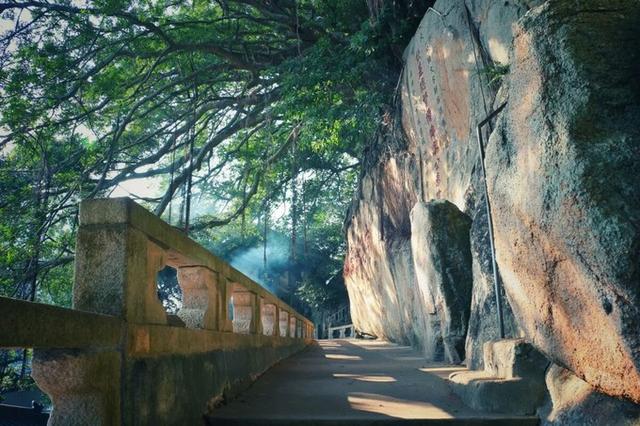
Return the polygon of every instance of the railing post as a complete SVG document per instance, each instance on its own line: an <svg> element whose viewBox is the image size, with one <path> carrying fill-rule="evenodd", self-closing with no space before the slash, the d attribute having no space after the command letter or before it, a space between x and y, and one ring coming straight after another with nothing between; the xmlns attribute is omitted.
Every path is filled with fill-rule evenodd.
<svg viewBox="0 0 640 426"><path fill-rule="evenodd" d="M274 316L273 337L277 337L281 335L280 330L280 309L277 303L275 303L274 306Z"/></svg>
<svg viewBox="0 0 640 426"><path fill-rule="evenodd" d="M262 297L260 297L261 313L262 334L270 336L275 336L277 327L277 317L276 313L277 309L275 304L269 303Z"/></svg>
<svg viewBox="0 0 640 426"><path fill-rule="evenodd" d="M233 294L233 284L229 279L221 275L218 283L219 299L220 308L218 318L218 330L224 332L233 332L233 326L230 313L229 311L231 303L231 298Z"/></svg>
<svg viewBox="0 0 640 426"><path fill-rule="evenodd" d="M156 274L166 265L166 254L162 248L150 240L140 231L130 226L129 217L132 201L124 199L115 200L90 200L82 202L80 210L80 226L77 237L75 267L75 282L73 290L73 305L75 309L118 316L132 323L157 324L167 324L166 312L157 296Z"/></svg>
<svg viewBox="0 0 640 426"><path fill-rule="evenodd" d="M80 225L77 236L75 266L75 281L73 289L73 305L75 309L120 317L130 324L167 324L167 315L157 296L156 275L166 265L166 254L163 248L151 240L141 231L131 226L131 216L134 203L130 200L121 199L117 200L91 200L83 202L80 209ZM80 425L88 424L115 425L122 423L122 413L127 409L121 404L124 400L123 389L127 387L123 373L123 359L126 365L126 348L112 349L77 349L35 350L32 375L41 388L51 397L54 407L49 424Z"/></svg>

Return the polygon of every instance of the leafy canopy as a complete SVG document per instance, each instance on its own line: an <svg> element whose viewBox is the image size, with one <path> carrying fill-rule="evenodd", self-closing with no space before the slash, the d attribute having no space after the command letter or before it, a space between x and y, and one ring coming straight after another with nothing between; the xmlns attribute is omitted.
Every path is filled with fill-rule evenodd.
<svg viewBox="0 0 640 426"><path fill-rule="evenodd" d="M381 112L386 109L397 81L401 51L427 5L406 1L278 0L176 1L170 0L26 1L0 0L3 31L0 37L0 228L3 237L0 264L2 292L32 298L50 270L71 262L78 203L82 199L122 193L130 182L151 182L155 191L130 194L168 220L211 239L211 227L248 223L253 226L279 209L288 210L287 220L277 226L294 237L301 226L335 227L354 187L359 155L376 130ZM51 291L50 301L59 302L64 291ZM336 240L331 250L340 255L340 243ZM317 214L324 209L336 218Z"/></svg>
<svg viewBox="0 0 640 426"><path fill-rule="evenodd" d="M288 236L288 263L281 271L268 261L264 281L304 313L334 309L346 300L341 274L344 245L340 224L355 187L361 153L371 139L396 87L402 51L430 2L407 0L151 0L0 0L0 294L69 306L78 201L126 192L176 226L188 228L193 236L215 252L232 261L243 252ZM16 359L28 360L28 353L0 352L0 391L28 386L14 368ZM159 278L159 292L174 301L177 295L168 275ZM153 190L134 190L136 182L151 186Z"/></svg>

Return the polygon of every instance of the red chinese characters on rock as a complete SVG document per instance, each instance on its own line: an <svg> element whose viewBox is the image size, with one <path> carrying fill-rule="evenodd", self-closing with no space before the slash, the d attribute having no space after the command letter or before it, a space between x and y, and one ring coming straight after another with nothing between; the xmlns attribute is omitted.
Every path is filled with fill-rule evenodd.
<svg viewBox="0 0 640 426"><path fill-rule="evenodd" d="M424 65L418 52L416 52L415 56L418 72L418 76L420 92L420 96L426 108L425 117L425 122L429 129L429 135L431 142L430 147L433 171L435 176L435 182L437 188L436 197L440 199L441 195L440 185L441 181L440 160L439 155L440 149L440 143L436 123L433 112L430 106L429 98L426 84L424 76ZM435 81L435 73L432 65L428 65L433 85L434 94L436 92ZM431 56L427 50L427 61L431 64ZM436 101L438 103L439 97Z"/></svg>

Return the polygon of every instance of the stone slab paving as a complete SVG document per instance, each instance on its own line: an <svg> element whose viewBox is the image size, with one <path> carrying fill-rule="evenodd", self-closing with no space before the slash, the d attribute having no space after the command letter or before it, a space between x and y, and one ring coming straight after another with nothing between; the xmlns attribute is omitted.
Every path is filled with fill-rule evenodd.
<svg viewBox="0 0 640 426"><path fill-rule="evenodd" d="M267 425L314 424L320 425L361 424L451 424L534 425L539 421L534 417L518 417L490 414L468 408L451 390L445 380L450 373L465 369L459 366L427 364L422 356L412 348L379 341L350 339L346 340L322 340L270 369L253 386L226 405L219 407L208 420L210 424Z"/></svg>

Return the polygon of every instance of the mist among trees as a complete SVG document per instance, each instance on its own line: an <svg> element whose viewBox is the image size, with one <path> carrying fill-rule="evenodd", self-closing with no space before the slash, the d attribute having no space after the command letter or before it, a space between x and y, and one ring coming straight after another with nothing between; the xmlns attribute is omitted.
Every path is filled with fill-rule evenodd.
<svg viewBox="0 0 640 426"><path fill-rule="evenodd" d="M401 53L429 2L316 0L142 1L101 0L97 1L0 1L0 294L35 301L70 306L75 236L79 200L126 194L232 263L250 251L260 254L267 247L261 280L302 312L331 311L347 301L341 275L344 246L342 222L357 183L361 156L391 108L401 65ZM273 243L286 252L286 262L277 262L269 247ZM20 386L21 373L2 386Z"/></svg>

